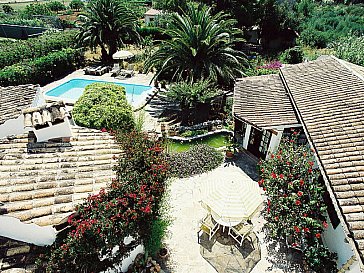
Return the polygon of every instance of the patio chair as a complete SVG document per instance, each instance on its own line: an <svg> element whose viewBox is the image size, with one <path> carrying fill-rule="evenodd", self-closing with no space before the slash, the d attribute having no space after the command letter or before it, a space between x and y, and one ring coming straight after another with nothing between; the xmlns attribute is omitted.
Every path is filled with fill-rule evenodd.
<svg viewBox="0 0 364 273"><path fill-rule="evenodd" d="M111 71L109 72L111 72L111 76L114 77L118 75L121 69L119 63L115 63Z"/></svg>
<svg viewBox="0 0 364 273"><path fill-rule="evenodd" d="M238 225L233 227L229 227L228 233L239 245L241 247L244 240L246 239L253 229L253 225L251 224L246 223L242 223Z"/></svg>
<svg viewBox="0 0 364 273"><path fill-rule="evenodd" d="M199 222L200 227L197 236L198 234L198 243L200 243L199 239L201 235L201 233L205 233L209 236L209 240L211 240L218 230L220 226L218 223L213 223L211 217L211 215L207 215L203 220Z"/></svg>

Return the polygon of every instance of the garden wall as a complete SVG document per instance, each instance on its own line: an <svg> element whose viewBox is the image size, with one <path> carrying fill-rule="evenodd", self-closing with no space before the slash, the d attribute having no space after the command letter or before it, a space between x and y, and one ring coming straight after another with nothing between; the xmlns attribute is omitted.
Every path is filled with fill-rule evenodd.
<svg viewBox="0 0 364 273"><path fill-rule="evenodd" d="M37 36L41 34L47 30L47 28L41 27L22 26L18 25L2 24L0 24L0 37L8 38L21 39L28 39L26 38Z"/></svg>

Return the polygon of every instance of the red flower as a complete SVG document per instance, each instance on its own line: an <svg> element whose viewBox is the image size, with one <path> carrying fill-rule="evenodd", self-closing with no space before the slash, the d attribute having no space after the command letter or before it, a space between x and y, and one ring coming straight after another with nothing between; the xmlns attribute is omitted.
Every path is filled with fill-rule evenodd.
<svg viewBox="0 0 364 273"><path fill-rule="evenodd" d="M271 202L268 198L268 202L267 203L269 207L271 204Z"/></svg>
<svg viewBox="0 0 364 273"><path fill-rule="evenodd" d="M267 207L267 213L270 213L270 207Z"/></svg>
<svg viewBox="0 0 364 273"><path fill-rule="evenodd" d="M321 236L321 234L320 233L316 233L315 236L316 238L320 238Z"/></svg>
<svg viewBox="0 0 364 273"><path fill-rule="evenodd" d="M258 181L258 183L260 186L264 183L264 179L262 179Z"/></svg>
<svg viewBox="0 0 364 273"><path fill-rule="evenodd" d="M281 156L279 155L277 155L277 159L281 159Z"/></svg>
<svg viewBox="0 0 364 273"><path fill-rule="evenodd" d="M307 214L305 213L302 215L305 217L307 217Z"/></svg>
<svg viewBox="0 0 364 273"><path fill-rule="evenodd" d="M291 164L288 160L286 163L289 167Z"/></svg>
<svg viewBox="0 0 364 273"><path fill-rule="evenodd" d="M271 176L274 180L275 179L277 178L277 175L273 172L272 171Z"/></svg>
<svg viewBox="0 0 364 273"><path fill-rule="evenodd" d="M328 225L326 221L323 222L323 227L326 228L328 228Z"/></svg>
<svg viewBox="0 0 364 273"><path fill-rule="evenodd" d="M297 205L301 205L301 201L300 200L296 200L295 204Z"/></svg>
<svg viewBox="0 0 364 273"><path fill-rule="evenodd" d="M295 232L299 233L300 232L300 228L296 226L294 226L294 228Z"/></svg>
<svg viewBox="0 0 364 273"><path fill-rule="evenodd" d="M304 232L308 233L309 232L309 228L305 227L304 229L303 227Z"/></svg>
<svg viewBox="0 0 364 273"><path fill-rule="evenodd" d="M261 168L261 172L264 173L264 168Z"/></svg>
<svg viewBox="0 0 364 273"><path fill-rule="evenodd" d="M308 163L311 167L315 164L314 163L313 161L309 161Z"/></svg>
<svg viewBox="0 0 364 273"><path fill-rule="evenodd" d="M105 128L103 128L102 127L101 132L107 132L107 129Z"/></svg>
<svg viewBox="0 0 364 273"><path fill-rule="evenodd" d="M303 192L302 191L298 191L297 194L300 198L303 194Z"/></svg>
<svg viewBox="0 0 364 273"><path fill-rule="evenodd" d="M302 179L298 182L300 182L300 186L303 186L304 185L304 181Z"/></svg>
<svg viewBox="0 0 364 273"><path fill-rule="evenodd" d="M264 186L263 191L266 191L266 188Z"/></svg>
<svg viewBox="0 0 364 273"><path fill-rule="evenodd" d="M278 219L278 215L277 217L276 215L274 219L277 221L278 221L279 217Z"/></svg>
<svg viewBox="0 0 364 273"><path fill-rule="evenodd" d="M312 173L312 169L310 169L312 168L308 169L308 173Z"/></svg>
<svg viewBox="0 0 364 273"><path fill-rule="evenodd" d="M271 158L273 159L275 157L274 154L271 154Z"/></svg>
<svg viewBox="0 0 364 273"><path fill-rule="evenodd" d="M297 247L298 246L297 243L292 243L292 247Z"/></svg>
<svg viewBox="0 0 364 273"><path fill-rule="evenodd" d="M295 131L294 130L293 135L297 135L298 133L299 132Z"/></svg>
<svg viewBox="0 0 364 273"><path fill-rule="evenodd" d="M282 174L281 174L278 176L282 179L284 179L284 175Z"/></svg>

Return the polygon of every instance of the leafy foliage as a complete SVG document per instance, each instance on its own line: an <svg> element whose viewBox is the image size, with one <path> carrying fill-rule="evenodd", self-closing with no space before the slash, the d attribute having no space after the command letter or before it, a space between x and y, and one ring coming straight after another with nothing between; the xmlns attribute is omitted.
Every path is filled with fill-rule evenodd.
<svg viewBox="0 0 364 273"><path fill-rule="evenodd" d="M48 8L52 11L56 12L61 11L66 9L66 7L62 2L56 1L52 1L48 3L47 4Z"/></svg>
<svg viewBox="0 0 364 273"><path fill-rule="evenodd" d="M17 15L10 15L0 14L0 23L3 24L9 24L26 26L41 27L46 27L47 25L47 23L42 20L38 19L25 19Z"/></svg>
<svg viewBox="0 0 364 273"><path fill-rule="evenodd" d="M21 16L25 18L26 19L33 19L33 16L36 15L41 15L52 16L53 14L51 10L47 4L42 4L36 3L34 4L30 4L26 6L24 10L21 11Z"/></svg>
<svg viewBox="0 0 364 273"><path fill-rule="evenodd" d="M94 0L89 2L84 15L86 20L81 29L78 39L79 43L95 50L98 46L101 47L102 59L105 61L112 61L112 56L120 46L124 46L126 41L132 41L138 44L139 40L139 35L137 32L138 17L130 5L126 0Z"/></svg>
<svg viewBox="0 0 364 273"><path fill-rule="evenodd" d="M5 4L3 6L2 4L2 8L4 12L4 13L9 14L14 12L14 11L13 7L9 6L11 5Z"/></svg>
<svg viewBox="0 0 364 273"><path fill-rule="evenodd" d="M181 12L187 9L187 0L157 0L153 1L153 7L156 9L164 10L168 11L177 12Z"/></svg>
<svg viewBox="0 0 364 273"><path fill-rule="evenodd" d="M25 61L8 66L7 66L0 70L0 85L3 86L15 85L31 83L44 84L48 83L61 76L63 76L79 67L84 62L84 53L82 49L66 48L29 61Z"/></svg>
<svg viewBox="0 0 364 273"><path fill-rule="evenodd" d="M94 83L86 86L85 91L74 105L73 114L74 119L77 124L83 126L90 128L101 129L103 128L117 130L124 132L130 132L135 126L132 108L127 102L125 88L119 85L106 83Z"/></svg>
<svg viewBox="0 0 364 273"><path fill-rule="evenodd" d="M194 83L184 82L179 82L174 84L170 86L166 93L167 98L172 101L179 103L182 113L182 119L184 124L192 122L195 120L199 120L196 114L203 108L207 108L202 106L208 104L217 96L221 94L221 90L220 90L213 85L210 80L201 80Z"/></svg>
<svg viewBox="0 0 364 273"><path fill-rule="evenodd" d="M297 64L302 62L304 54L302 49L300 47L296 46L297 47L290 48L284 51L280 56L280 61L284 63L293 64Z"/></svg>
<svg viewBox="0 0 364 273"><path fill-rule="evenodd" d="M309 46L322 48L327 46L330 42L334 42L341 37L344 37L351 33L353 35L359 36L364 34L364 5L352 5L348 6L344 5L324 5L322 6L317 6L310 17L307 18L300 26L301 33L300 34L300 39L302 43Z"/></svg>
<svg viewBox="0 0 364 273"><path fill-rule="evenodd" d="M172 176L183 178L206 172L214 169L218 167L222 162L224 157L222 153L211 147L205 144L198 144L191 147L188 151L184 152L168 154L166 156L167 161L170 167L170 172Z"/></svg>
<svg viewBox="0 0 364 273"><path fill-rule="evenodd" d="M340 39L329 46L335 50L335 54L337 57L353 63L359 65L364 66L364 36L358 37L352 36L348 36L350 37L344 37Z"/></svg>
<svg viewBox="0 0 364 273"><path fill-rule="evenodd" d="M196 6L192 4L188 4L187 9L182 15L175 13L170 16L168 27L163 30L171 39L162 41L158 48L145 62L146 71L151 71L154 67L158 69L155 78L166 78L171 81L195 81L206 78L211 78L213 81L227 84L233 82L235 77L243 75L244 64L247 65L245 55L241 52L233 49L234 45L241 40L237 37L242 33L234 27L235 21L227 18L222 12L212 16L211 9L203 5Z"/></svg>
<svg viewBox="0 0 364 273"><path fill-rule="evenodd" d="M75 37L77 33L76 31L61 31L63 32L46 33L36 38L32 38L25 40L19 40L15 42L6 42L0 43L0 68L14 64L25 60L30 59L41 57L49 53L66 48L70 47L74 47L75 43Z"/></svg>
<svg viewBox="0 0 364 273"><path fill-rule="evenodd" d="M72 0L69 5L70 8L75 10L79 10L83 8L84 8L84 3L80 0Z"/></svg>
<svg viewBox="0 0 364 273"><path fill-rule="evenodd" d="M38 270L50 272L98 272L103 271L115 264L119 264L121 260L129 254L138 244L152 241L157 237L151 237L151 230L155 229L158 224L160 204L165 190L165 183L168 171L168 167L164 159L161 155L162 149L159 143L142 133L133 132L116 136L125 155L120 157L117 169L117 176L106 190L102 189L98 194L89 196L85 202L77 208L77 216L69 218L70 227L57 238L56 242L51 246L46 254L38 262ZM123 240L130 235L133 239L128 245Z"/></svg>
<svg viewBox="0 0 364 273"><path fill-rule="evenodd" d="M297 141L297 132L293 132L293 139L283 139L276 154L271 154L270 158L264 161L260 162L260 173L261 179L259 182L260 186L265 190L268 198L266 215L268 226L273 237L289 242L294 247L302 250L310 267L317 272L321 272L323 269L336 268L335 257L323 244L321 238L322 231L327 227L324 216L326 209L322 196L325 190L324 185L319 180L320 173L318 169L314 169L314 157L312 152L305 146L298 146Z"/></svg>

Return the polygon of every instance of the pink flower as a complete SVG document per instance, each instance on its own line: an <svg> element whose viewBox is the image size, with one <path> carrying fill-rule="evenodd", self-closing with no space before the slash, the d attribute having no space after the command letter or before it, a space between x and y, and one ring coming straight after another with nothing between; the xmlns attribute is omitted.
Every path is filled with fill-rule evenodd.
<svg viewBox="0 0 364 273"><path fill-rule="evenodd" d="M326 221L323 222L323 227L326 228L328 228L328 225Z"/></svg>
<svg viewBox="0 0 364 273"><path fill-rule="evenodd" d="M282 179L284 179L284 175L282 174L281 174L278 176Z"/></svg>
<svg viewBox="0 0 364 273"><path fill-rule="evenodd" d="M107 132L107 129L105 128L103 128L102 127L101 132Z"/></svg>

